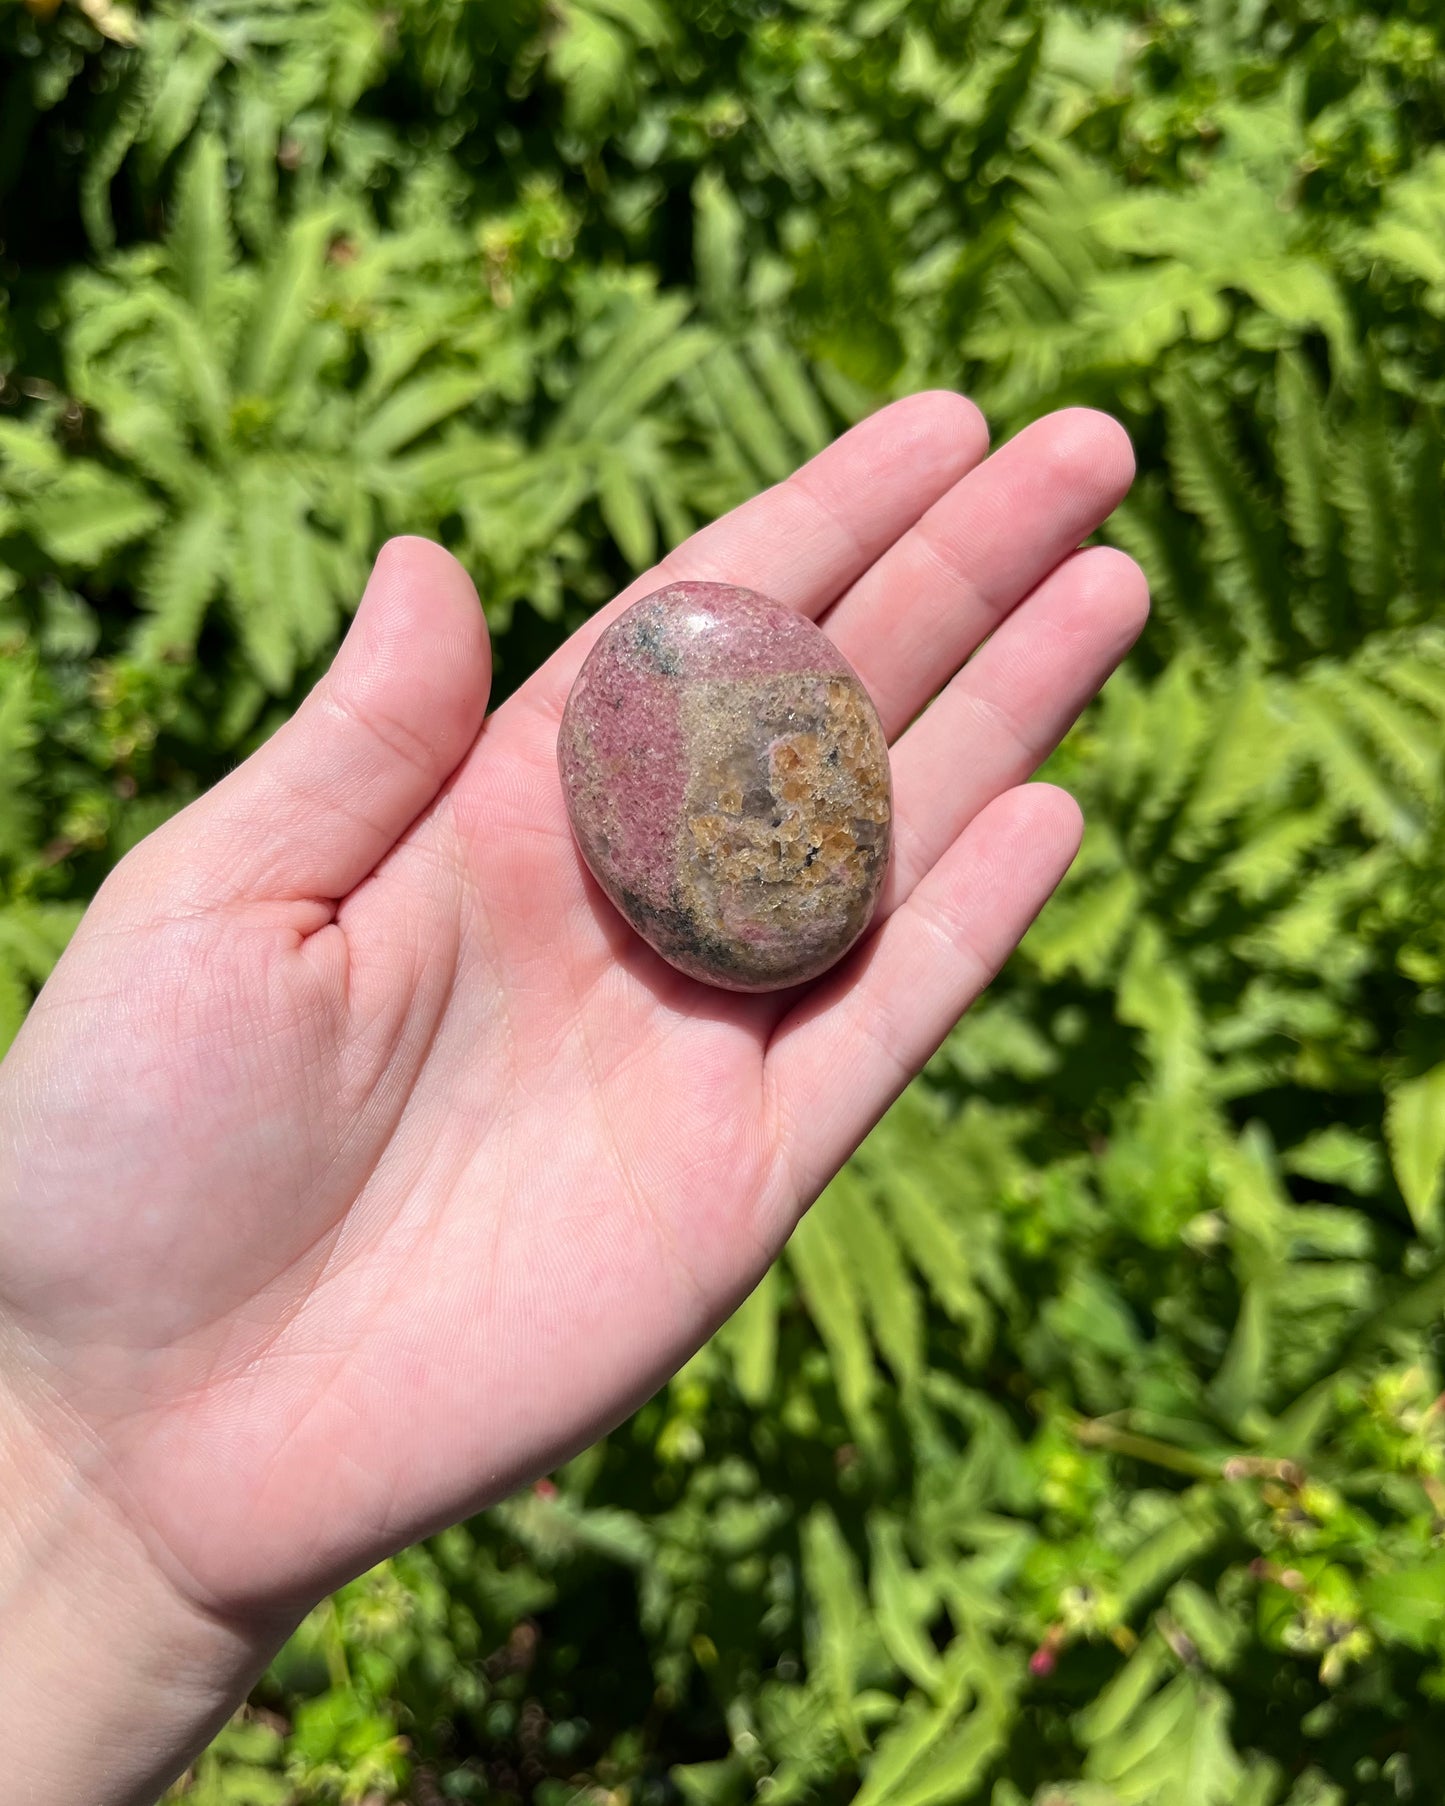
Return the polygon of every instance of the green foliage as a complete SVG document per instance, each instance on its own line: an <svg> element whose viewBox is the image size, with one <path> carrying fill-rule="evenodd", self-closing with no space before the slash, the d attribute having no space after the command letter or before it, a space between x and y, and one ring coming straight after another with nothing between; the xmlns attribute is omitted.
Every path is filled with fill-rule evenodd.
<svg viewBox="0 0 1445 1806"><path fill-rule="evenodd" d="M817 1205L762 1288L656 1400L551 1481L359 1578L313 1615L175 1797L200 1803L525 1798L719 1806L860 1798L869 1806L1317 1806L1432 1798L1443 1771L1445 1442L1439 1325L1445 1298L1445 508L1445 159L1445 49L1433 5L999 0L718 7L695 0L177 0L0 4L0 1037L8 1038L108 865L268 731L324 666L380 537L402 528L444 538L476 574L509 685L622 580L894 392L940 382L977 393L1000 434L1059 402L1110 406L1134 432L1142 478L1107 533L1148 568L1157 616L1143 647L1052 763L1091 823L1079 864L1002 979Z"/></svg>

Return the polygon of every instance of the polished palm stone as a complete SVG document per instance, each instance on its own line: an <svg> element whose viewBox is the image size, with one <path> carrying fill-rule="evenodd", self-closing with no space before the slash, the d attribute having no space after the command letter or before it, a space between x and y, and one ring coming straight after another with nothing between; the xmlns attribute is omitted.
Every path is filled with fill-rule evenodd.
<svg viewBox="0 0 1445 1806"><path fill-rule="evenodd" d="M671 584L631 606L603 633L581 669L565 707L559 742L559 765L570 820L586 863L613 904L642 938L675 967L699 980L740 991L767 991L812 979L831 965L862 935L876 907L890 852L891 788L886 742L872 701L842 654L810 620L750 590L715 583Z"/></svg>

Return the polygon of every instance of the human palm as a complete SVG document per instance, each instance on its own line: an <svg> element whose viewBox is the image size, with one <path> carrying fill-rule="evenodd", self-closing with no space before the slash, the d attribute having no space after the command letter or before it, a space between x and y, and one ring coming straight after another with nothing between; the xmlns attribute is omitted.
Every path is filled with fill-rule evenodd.
<svg viewBox="0 0 1445 1806"><path fill-rule="evenodd" d="M696 536L588 625L484 723L489 653L475 593L448 555L416 539L387 547L335 666L300 710L258 753L124 860L100 894L0 1072L0 1352L30 1415L138 1533L183 1595L226 1614L303 1604L383 1554L496 1498L597 1436L656 1387L752 1287L804 1209L1006 956L1076 850L1078 811L1060 792L1024 781L1138 632L1147 605L1141 575L1120 553L1076 549L1128 487L1128 441L1105 417L1075 410L1039 423L984 462L984 428L967 402L931 393L883 409L790 479ZM682 576L744 583L818 618L870 687L892 744L897 825L893 863L876 927L836 971L804 990L742 997L681 977L630 934L585 871L568 828L555 762L557 725L572 678L601 626L638 594Z"/></svg>

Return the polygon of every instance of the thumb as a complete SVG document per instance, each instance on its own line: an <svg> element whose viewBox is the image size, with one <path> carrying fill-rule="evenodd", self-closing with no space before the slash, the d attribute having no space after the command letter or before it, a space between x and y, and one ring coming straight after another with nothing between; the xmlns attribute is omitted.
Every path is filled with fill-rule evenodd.
<svg viewBox="0 0 1445 1806"><path fill-rule="evenodd" d="M475 588L461 565L442 548L422 538L389 540L378 556L354 620L329 670L295 713L256 753L145 843L166 859L168 884L199 905L245 900L340 899L366 877L431 801L468 752L483 721L491 676L490 640Z"/></svg>

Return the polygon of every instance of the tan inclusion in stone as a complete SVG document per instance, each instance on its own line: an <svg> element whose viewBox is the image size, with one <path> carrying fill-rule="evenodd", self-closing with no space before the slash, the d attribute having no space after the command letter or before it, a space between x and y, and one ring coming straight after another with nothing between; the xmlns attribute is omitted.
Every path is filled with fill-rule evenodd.
<svg viewBox="0 0 1445 1806"><path fill-rule="evenodd" d="M887 747L873 703L846 659L814 623L753 591L710 583L680 583L641 599L605 631L583 665L564 712L557 754L569 816L586 863L616 908L653 948L688 976L731 989L762 992L804 982L833 965L863 934L876 908L890 854L891 792Z"/></svg>
<svg viewBox="0 0 1445 1806"><path fill-rule="evenodd" d="M871 703L854 678L788 676L692 685L682 700L681 719L694 764L683 807L687 841L679 865L679 892L684 906L711 937L745 951L754 978L789 983L800 962L808 966L839 957L831 948L852 944L871 918L881 867L887 856L891 814L887 752Z"/></svg>

